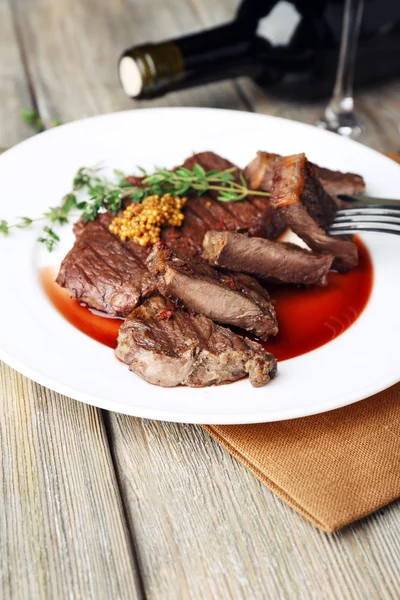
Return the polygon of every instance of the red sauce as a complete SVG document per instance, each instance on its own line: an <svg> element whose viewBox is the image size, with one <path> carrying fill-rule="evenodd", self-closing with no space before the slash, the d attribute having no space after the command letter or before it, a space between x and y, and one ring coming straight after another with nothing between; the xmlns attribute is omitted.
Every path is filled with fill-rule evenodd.
<svg viewBox="0 0 400 600"><path fill-rule="evenodd" d="M372 263L368 250L360 240L356 239L359 252L359 266L347 274L331 272L328 276L328 285L324 287L295 288L287 286L280 286L268 287L271 297L276 300L276 308L279 331L278 335L262 345L274 355L280 361L290 359L315 349L331 341L349 328L363 311L367 303L372 289L373 277Z"/></svg>
<svg viewBox="0 0 400 600"><path fill-rule="evenodd" d="M268 286L271 297L275 299L280 333L272 340L262 345L281 361L298 356L322 346L338 336L351 326L365 308L372 289L373 275L372 263L367 248L357 239L360 257L359 266L348 274L329 273L327 288L313 287L307 288L279 286ZM51 302L66 319L78 329L94 339L110 347L115 348L121 320L93 314L87 307L83 306L76 300L71 299L67 291L59 287L55 282L56 274L52 268L46 268L41 271L41 280L45 291Z"/></svg>
<svg viewBox="0 0 400 600"><path fill-rule="evenodd" d="M110 318L106 315L102 316L92 313L90 309L76 300L71 298L67 290L63 289L55 283L57 273L51 266L41 269L40 276L43 287L50 301L61 314L73 325L79 330L99 342L112 348L115 348L119 329L123 321L119 319Z"/></svg>

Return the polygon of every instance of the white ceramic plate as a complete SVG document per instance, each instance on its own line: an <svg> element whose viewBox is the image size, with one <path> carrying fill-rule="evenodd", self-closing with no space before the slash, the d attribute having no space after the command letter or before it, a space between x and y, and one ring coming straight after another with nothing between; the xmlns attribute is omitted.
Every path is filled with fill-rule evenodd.
<svg viewBox="0 0 400 600"><path fill-rule="evenodd" d="M362 236L372 255L374 267L374 287L366 309L352 327L329 344L302 356L281 363L278 377L264 388L254 389L246 379L230 385L202 389L180 388L166 389L150 385L134 375L114 358L113 351L81 333L66 321L51 304L42 290L38 275L39 267L58 264L73 242L72 232L63 228L62 246L57 254L48 254L45 248L35 242L39 229L19 231L0 241L0 358L28 377L56 391L81 401L109 410L149 418L194 423L244 423L280 420L310 415L343 406L362 399L400 380L399 340L400 336L400 237L375 234ZM400 167L385 157L359 144L312 127L282 119L232 111L181 108L136 110L97 117L63 126L36 136L15 147L0 157L0 218L11 219L19 215L36 215L56 204L71 186L71 179L80 166L90 166L102 160L111 167L130 172L138 164L150 170L154 165L171 166L178 164L193 151L212 150L244 167L259 149L285 154L305 151L309 159L331 168L359 172L365 177L370 195L400 198Z"/></svg>

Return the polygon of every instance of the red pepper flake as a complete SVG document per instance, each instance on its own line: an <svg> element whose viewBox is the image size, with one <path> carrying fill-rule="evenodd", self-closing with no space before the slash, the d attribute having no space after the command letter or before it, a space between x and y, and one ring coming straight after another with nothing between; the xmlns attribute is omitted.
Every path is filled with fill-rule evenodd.
<svg viewBox="0 0 400 600"><path fill-rule="evenodd" d="M193 274L193 268L189 265L186 263L182 263L180 266L182 269L183 270L191 274Z"/></svg>
<svg viewBox="0 0 400 600"><path fill-rule="evenodd" d="M164 320L170 320L173 316L175 311L166 309L166 310L161 311L157 316L157 320L161 321Z"/></svg>
<svg viewBox="0 0 400 600"><path fill-rule="evenodd" d="M228 277L230 278L225 279L224 283L229 287L233 289L236 285L236 282L234 278L232 277Z"/></svg>

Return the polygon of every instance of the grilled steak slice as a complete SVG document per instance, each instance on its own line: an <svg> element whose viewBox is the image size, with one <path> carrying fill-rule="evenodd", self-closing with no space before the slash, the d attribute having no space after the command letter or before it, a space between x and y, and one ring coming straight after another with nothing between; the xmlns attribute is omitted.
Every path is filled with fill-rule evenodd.
<svg viewBox="0 0 400 600"><path fill-rule="evenodd" d="M168 387L183 385L201 387L235 381L249 374L251 384L255 387L261 387L276 375L277 368L276 361L272 355L264 351L260 345L214 323L203 315L191 315L180 309L176 309L170 301L159 295L154 295L133 311L127 318L120 329L116 351L117 357L128 365L130 370L152 384Z"/></svg>
<svg viewBox="0 0 400 600"><path fill-rule="evenodd" d="M245 275L225 274L217 271L205 263L196 262L187 258L181 260L169 249L158 244L153 249L147 261L147 265L151 273L155 278L158 289L163 295L180 300L186 308L206 316L219 323L233 325L250 332L264 340L278 332L278 328L274 306L271 302L267 293L256 280Z"/></svg>
<svg viewBox="0 0 400 600"><path fill-rule="evenodd" d="M275 163L271 198L271 202L276 209L293 204L300 203L304 205L308 213L320 227L328 227L333 220L337 209L335 202L324 190L315 174L315 170L303 154L279 158Z"/></svg>
<svg viewBox="0 0 400 600"><path fill-rule="evenodd" d="M280 155L261 151L257 151L257 156L245 167L243 174L250 188L255 190L260 189L267 191L271 191L274 165L277 159L280 158Z"/></svg>
<svg viewBox="0 0 400 600"><path fill-rule="evenodd" d="M78 236L73 247L63 260L56 282L61 286L68 289L72 297L76 298L97 309L104 311L113 316L127 316L140 301L144 297L155 289L155 283L144 263L143 248L135 244L124 244L97 220L87 224Z"/></svg>
<svg viewBox="0 0 400 600"><path fill-rule="evenodd" d="M356 266L358 262L358 253L356 245L351 241L345 240L338 237L329 237L322 227L327 227L333 219L335 212L335 204L332 198L324 191L315 174L315 170L303 154L279 158L275 163L271 202L283 219L294 232L305 241L310 248L315 251L334 255L333 269L344 272Z"/></svg>
<svg viewBox="0 0 400 600"><path fill-rule="evenodd" d="M223 232L211 231L206 234L203 243L203 257L212 265L235 271L248 273L263 279L286 283L309 285L314 284L323 285L327 284L327 276L333 260L333 256L326 254L316 254L289 243L282 243L231 232Z"/></svg>
<svg viewBox="0 0 400 600"><path fill-rule="evenodd" d="M324 167L320 167L314 164L315 172L326 192L333 196L344 195L355 196L363 194L365 191L366 186L363 177L354 173L345 173L338 171L333 171Z"/></svg>
<svg viewBox="0 0 400 600"><path fill-rule="evenodd" d="M234 202L222 203L225 210L231 214L234 220L235 227L229 227L229 219L224 228L219 227L214 229L225 229L235 231L247 232L251 235L274 239L280 235L285 229L285 225L274 211L269 203L266 199L259 198L255 201L251 197L239 202ZM194 163L200 164L206 171L214 169L223 170L231 168L236 166L231 162L219 156L212 152L203 152L194 155L185 161L184 166L192 170ZM209 195L216 200L219 194L219 191L211 191ZM236 180L240 183L240 170L237 166ZM219 201L217 205L222 205Z"/></svg>
<svg viewBox="0 0 400 600"><path fill-rule="evenodd" d="M246 199L239 202L221 202L217 200L218 192L211 192L206 196L190 196L184 209L185 219L181 227L177 228L168 228L162 231L162 239L166 241L169 246L178 252L191 256L200 256L202 251L202 243L205 232L211 229L247 232L251 235L256 235L273 239L282 233L286 227L285 223L280 219L267 200L257 199ZM185 161L183 166L190 169L197 163L207 171L213 169L223 170L234 167L232 163L211 152L203 152L192 156ZM241 172L238 168L238 177Z"/></svg>
<svg viewBox="0 0 400 600"><path fill-rule="evenodd" d="M315 172L326 192L334 197L340 195L359 195L365 192L365 182L362 176L352 173L343 173L339 171L335 171L310 163L314 166ZM267 191L271 191L275 161L282 156L275 154L259 151L256 157L244 170L244 175L249 185L253 189L262 189Z"/></svg>

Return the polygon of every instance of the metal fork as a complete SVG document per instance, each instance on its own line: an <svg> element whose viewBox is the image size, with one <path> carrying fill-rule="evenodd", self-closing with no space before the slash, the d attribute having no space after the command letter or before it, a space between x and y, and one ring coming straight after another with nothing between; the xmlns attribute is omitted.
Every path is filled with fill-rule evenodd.
<svg viewBox="0 0 400 600"><path fill-rule="evenodd" d="M359 231L365 231L400 235L400 200L385 199L363 196L360 200L346 196L340 197L348 203L344 208L338 210L334 220L328 231L329 235L335 235L350 234Z"/></svg>

